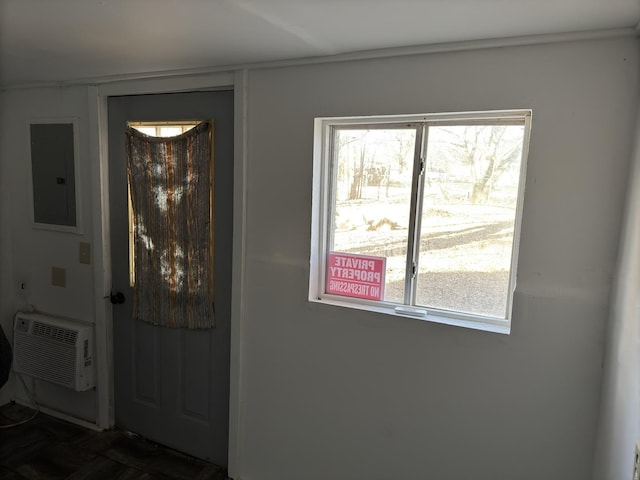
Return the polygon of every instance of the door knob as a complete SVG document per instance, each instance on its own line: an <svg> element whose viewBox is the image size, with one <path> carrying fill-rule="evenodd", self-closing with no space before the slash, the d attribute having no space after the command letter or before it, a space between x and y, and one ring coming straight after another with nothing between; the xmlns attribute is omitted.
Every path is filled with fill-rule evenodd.
<svg viewBox="0 0 640 480"><path fill-rule="evenodd" d="M113 304L123 304L125 301L125 297L123 293L121 292L112 292L110 295L110 302Z"/></svg>

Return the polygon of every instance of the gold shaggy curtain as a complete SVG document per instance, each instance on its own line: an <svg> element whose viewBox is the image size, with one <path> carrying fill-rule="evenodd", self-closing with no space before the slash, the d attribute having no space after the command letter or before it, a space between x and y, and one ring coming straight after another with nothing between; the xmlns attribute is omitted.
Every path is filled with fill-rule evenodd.
<svg viewBox="0 0 640 480"><path fill-rule="evenodd" d="M212 328L214 324L213 299L213 127L211 122L203 122L182 135L165 138L148 136L131 127L127 128L126 139L129 184L133 216L133 251L134 259L133 318L157 325L175 328Z"/></svg>

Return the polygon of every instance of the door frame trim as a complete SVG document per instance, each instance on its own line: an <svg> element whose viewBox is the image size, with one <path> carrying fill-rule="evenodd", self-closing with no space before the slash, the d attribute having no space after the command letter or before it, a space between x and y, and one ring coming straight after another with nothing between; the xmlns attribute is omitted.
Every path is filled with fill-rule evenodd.
<svg viewBox="0 0 640 480"><path fill-rule="evenodd" d="M238 478L242 408L241 372L242 368L242 341L241 336L244 313L246 231L247 99L248 73L246 69L203 75L191 75L169 78L141 79L88 86L90 159L92 184L92 227L95 256L94 263L95 329L97 377L96 397L97 401L97 426L104 429L113 427L115 418L114 406L113 331L112 306L108 299L111 289L111 259L108 162L108 97L113 96L186 92L217 89L234 91L234 180L232 286L231 311L228 472L231 477Z"/></svg>

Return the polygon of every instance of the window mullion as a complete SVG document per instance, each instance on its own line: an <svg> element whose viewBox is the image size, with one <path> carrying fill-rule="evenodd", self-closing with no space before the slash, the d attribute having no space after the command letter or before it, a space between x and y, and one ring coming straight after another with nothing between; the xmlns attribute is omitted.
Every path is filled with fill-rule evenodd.
<svg viewBox="0 0 640 480"><path fill-rule="evenodd" d="M411 305L416 305L417 278L420 261L419 256L420 252L421 226L423 216L424 202L424 195L427 161L427 148L429 133L429 124L424 124L422 128L420 158L420 173L418 177L418 182L416 195L417 203L416 213L412 223L415 224L414 241L412 253L414 266L412 279L411 292Z"/></svg>
<svg viewBox="0 0 640 480"><path fill-rule="evenodd" d="M417 259L417 253L419 250L419 232L421 212L422 208L420 194L423 188L424 156L425 149L424 148L426 130L423 125L416 127L416 137L414 149L414 157L410 211L410 215L405 276L404 300L404 304L413 306L415 297L415 280L418 266Z"/></svg>

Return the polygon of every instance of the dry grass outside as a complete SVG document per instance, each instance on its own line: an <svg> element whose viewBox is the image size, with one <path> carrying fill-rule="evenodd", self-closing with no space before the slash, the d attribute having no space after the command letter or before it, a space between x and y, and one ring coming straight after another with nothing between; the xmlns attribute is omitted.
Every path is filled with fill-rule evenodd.
<svg viewBox="0 0 640 480"><path fill-rule="evenodd" d="M439 204L430 206L423 215L417 288L417 304L448 310L455 310L503 318L505 314L511 262L513 219L513 209L493 206ZM408 213L404 202L400 204L387 203L382 209L380 203L355 202L349 205L340 205L333 250L368 255L385 257L387 264L386 272L385 301L403 302L406 254L408 233Z"/></svg>

